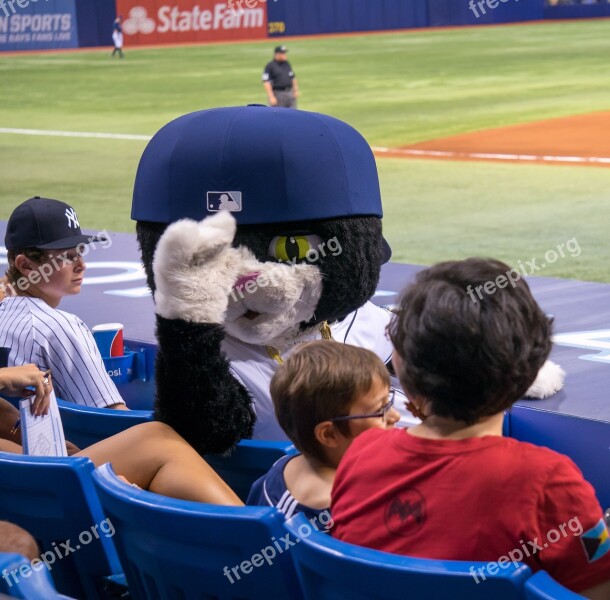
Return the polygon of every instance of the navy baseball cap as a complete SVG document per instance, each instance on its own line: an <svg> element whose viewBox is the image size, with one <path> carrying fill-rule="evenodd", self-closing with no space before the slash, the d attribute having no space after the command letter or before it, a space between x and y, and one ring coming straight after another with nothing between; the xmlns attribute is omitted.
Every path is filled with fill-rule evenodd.
<svg viewBox="0 0 610 600"><path fill-rule="evenodd" d="M8 221L5 237L5 246L7 250L19 250L32 247L42 249L56 249L73 248L82 243L89 243L95 241L102 241L106 238L82 234L75 210L66 203L56 200L37 196L27 200L14 209Z"/></svg>
<svg viewBox="0 0 610 600"><path fill-rule="evenodd" d="M330 116L298 110L253 105L244 107L217 108L187 114L169 123L153 136L143 153L136 174L131 215L134 220L169 223L185 217L198 220L224 209L231 211L239 225L246 225L331 219L352 216L383 216L376 164L370 147L361 134L345 123Z"/></svg>

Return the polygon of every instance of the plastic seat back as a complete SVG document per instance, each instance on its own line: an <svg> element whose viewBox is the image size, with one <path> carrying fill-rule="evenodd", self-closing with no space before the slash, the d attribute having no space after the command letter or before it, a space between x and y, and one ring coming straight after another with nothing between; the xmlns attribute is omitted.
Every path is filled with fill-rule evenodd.
<svg viewBox="0 0 610 600"><path fill-rule="evenodd" d="M96 469L93 476L103 507L118 531L114 540L123 565L131 594L134 598L197 600L279 600L284 599L297 600L301 598L295 571L289 553L278 551L275 542L282 549L280 538L285 534L282 515L275 508L255 507L229 507L191 502L164 497L147 491L134 489L118 480L108 463ZM263 552L270 558L265 560Z"/></svg>
<svg viewBox="0 0 610 600"><path fill-rule="evenodd" d="M135 425L153 420L153 411L143 410L124 411L81 406L73 403L58 399L58 405L64 429L65 439L75 444L82 449L127 429Z"/></svg>
<svg viewBox="0 0 610 600"><path fill-rule="evenodd" d="M91 478L94 465L89 459L82 457L63 458L27 456L0 452L0 519L10 521L26 529L39 543L43 557L49 565L55 585L60 592L74 597L101 598L105 587L103 577L120 573L121 569L111 538L115 529L104 515Z"/></svg>
<svg viewBox="0 0 610 600"><path fill-rule="evenodd" d="M304 515L298 514L285 522L285 528L295 542L291 549L304 595L306 600L402 600L409 598L431 600L521 600L524 596L524 583L531 574L530 568L525 565L515 567L512 563L493 577L485 570L485 581L479 573L478 583L473 575L479 567L485 568L488 563L432 560L402 556L356 546L334 539L328 534L314 528Z"/></svg>
<svg viewBox="0 0 610 600"><path fill-rule="evenodd" d="M525 583L525 596L526 600L582 600L584 597L567 589L556 581L545 571L539 571Z"/></svg>
<svg viewBox="0 0 610 600"><path fill-rule="evenodd" d="M230 456L208 455L204 458L245 503L247 497L253 483L267 472L276 461L286 454L293 455L299 454L296 449L290 442L284 442L253 440L242 440L237 446L234 452Z"/></svg>
<svg viewBox="0 0 610 600"><path fill-rule="evenodd" d="M43 563L36 563L33 570L29 560L24 556L13 553L0 553L0 572L2 576L0 580L0 592L10 597L26 600L70 600L69 597L59 594L55 588L48 570Z"/></svg>

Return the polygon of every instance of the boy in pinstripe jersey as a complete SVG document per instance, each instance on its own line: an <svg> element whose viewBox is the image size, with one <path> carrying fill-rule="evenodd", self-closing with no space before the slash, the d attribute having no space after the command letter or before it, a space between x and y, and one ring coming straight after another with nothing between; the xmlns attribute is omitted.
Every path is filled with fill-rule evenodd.
<svg viewBox="0 0 610 600"><path fill-rule="evenodd" d="M9 267L6 273L10 288L15 295L6 298L0 306L0 347L9 348L8 367L33 363L43 370L52 369L55 389L62 399L88 406L119 409L127 409L116 387L107 373L91 332L77 316L56 309L63 297L79 293L86 267L81 254L84 245L104 240L97 237L83 235L74 209L65 203L56 200L34 197L18 206L9 219L5 238Z"/></svg>

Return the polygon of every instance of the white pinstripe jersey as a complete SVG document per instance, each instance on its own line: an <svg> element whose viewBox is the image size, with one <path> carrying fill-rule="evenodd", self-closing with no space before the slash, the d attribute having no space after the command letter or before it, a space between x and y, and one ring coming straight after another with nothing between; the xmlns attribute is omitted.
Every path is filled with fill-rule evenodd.
<svg viewBox="0 0 610 600"><path fill-rule="evenodd" d="M52 308L42 299L26 297L8 297L0 305L0 347L9 348L8 366L17 366L33 363L43 370L51 369L55 392L58 398L93 407L104 407L118 403L124 403L115 385L107 373L101 356L90 331L82 321L74 315Z"/></svg>

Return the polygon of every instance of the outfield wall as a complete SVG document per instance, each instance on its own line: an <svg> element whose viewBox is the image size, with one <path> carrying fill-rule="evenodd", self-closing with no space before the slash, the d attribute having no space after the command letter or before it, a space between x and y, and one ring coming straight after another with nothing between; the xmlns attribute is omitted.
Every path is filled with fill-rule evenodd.
<svg viewBox="0 0 610 600"><path fill-rule="evenodd" d="M17 50L32 50L54 48L71 48L78 47L79 43L75 0L59 0L31 1L21 0L22 9L16 2L7 5L6 0L0 4L0 50L4 51Z"/></svg>
<svg viewBox="0 0 610 600"><path fill-rule="evenodd" d="M566 19L593 18L610 17L610 3L603 3L601 4L569 5L546 6L544 9L544 19Z"/></svg>
<svg viewBox="0 0 610 600"><path fill-rule="evenodd" d="M468 0L350 0L279 0L268 4L269 36L346 32L446 26L454 26L501 23L538 20L543 18L543 0L529 0L521 3L516 0L484 0L478 6L476 1L471 8Z"/></svg>
<svg viewBox="0 0 610 600"><path fill-rule="evenodd" d="M193 42L263 39L267 37L267 3L259 0L251 0L240 10L233 0L116 0L117 13L124 17L123 29L126 46L133 45Z"/></svg>
<svg viewBox="0 0 610 600"><path fill-rule="evenodd" d="M433 27L442 26L483 25L538 20L543 19L543 0L527 0L519 2L519 0L490 0L485 2L462 0L425 0L428 7L428 25Z"/></svg>
<svg viewBox="0 0 610 600"><path fill-rule="evenodd" d="M116 15L116 8L114 0L76 0L79 47L112 45L112 25Z"/></svg>
<svg viewBox="0 0 610 600"><path fill-rule="evenodd" d="M545 7L543 0L363 0L0 0L0 51L69 48L92 46L111 46L112 23L116 14L124 16L125 46L261 39L285 36L399 29L503 23L546 19L610 16L610 4Z"/></svg>
<svg viewBox="0 0 610 600"><path fill-rule="evenodd" d="M377 0L373 2L369 0L278 0L268 5L269 35L300 35L360 31L427 27L428 21L427 0L411 0L407 2L400 0Z"/></svg>

